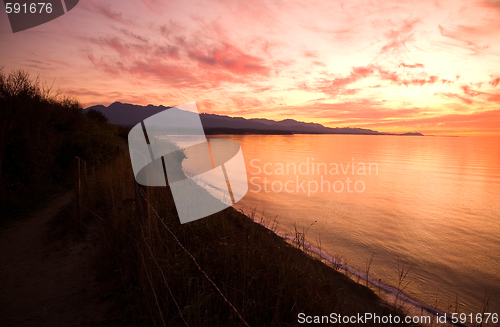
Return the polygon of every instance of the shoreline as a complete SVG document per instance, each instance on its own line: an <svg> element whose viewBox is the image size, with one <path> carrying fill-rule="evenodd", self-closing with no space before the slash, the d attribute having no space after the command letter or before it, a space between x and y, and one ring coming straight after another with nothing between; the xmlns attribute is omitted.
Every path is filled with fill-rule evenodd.
<svg viewBox="0 0 500 327"><path fill-rule="evenodd" d="M382 301L389 305L395 304L397 300L401 301L400 307L410 315L422 315L425 313L435 317L440 316L446 316L446 321L445 326L471 327L471 325L458 322L454 323L451 320L451 314L414 298L400 290L394 286L371 277L363 272L347 265L337 258L331 255L326 251L319 249L306 240L298 241L287 232L280 231L276 228L271 227L264 217L257 218L252 211L253 218L248 214L246 214L242 205L237 205L238 208L233 205L232 208L252 221L260 225L292 245L297 246L300 250L314 258L327 264L330 268L343 274L358 284L379 291L377 295ZM437 324L435 320L432 320L431 325ZM361 280L366 282L370 285L362 284ZM380 291L384 292L384 296L380 296Z"/></svg>
<svg viewBox="0 0 500 327"><path fill-rule="evenodd" d="M412 297L400 290L394 286L372 277L359 270L347 265L337 258L331 255L326 251L320 249L314 246L299 235L299 242L290 233L279 231L268 223L265 222L270 220L264 217L258 218L253 211L251 215L245 214L242 205L232 204L231 209L253 222L263 227L277 236L287 243L295 247L298 245L298 249L305 254L316 260L323 263L333 270L342 274L358 285L365 287L373 291L376 296L384 303L403 311L408 316L430 316L431 320L430 327L436 324L450 326L470 327L472 326L458 322L454 324L451 320L451 314ZM195 179L197 178L192 178L197 185L213 196L215 196ZM438 323L436 317L446 316L446 323ZM365 285L361 280L367 282ZM237 207L241 207L240 211ZM381 292L384 293L382 297Z"/></svg>

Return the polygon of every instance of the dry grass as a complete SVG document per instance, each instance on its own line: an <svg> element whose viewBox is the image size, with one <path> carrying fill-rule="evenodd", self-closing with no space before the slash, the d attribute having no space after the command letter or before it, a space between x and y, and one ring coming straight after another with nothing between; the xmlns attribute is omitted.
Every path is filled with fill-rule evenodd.
<svg viewBox="0 0 500 327"><path fill-rule="evenodd" d="M128 156L121 156L89 176L83 190L84 222L92 220L98 222L107 256L103 263L103 273L111 275L117 293L121 294L126 312L143 325L236 326L298 326L298 314L302 312L308 315L328 315L335 312L344 315L354 315L358 313L375 312L380 315L403 315L400 311L381 303L373 291L354 282L341 273L329 267L288 243L267 229L232 208L227 209L204 219L181 225L177 216L172 196L168 187L151 187L147 189L150 208L148 217L137 218L133 175Z"/></svg>

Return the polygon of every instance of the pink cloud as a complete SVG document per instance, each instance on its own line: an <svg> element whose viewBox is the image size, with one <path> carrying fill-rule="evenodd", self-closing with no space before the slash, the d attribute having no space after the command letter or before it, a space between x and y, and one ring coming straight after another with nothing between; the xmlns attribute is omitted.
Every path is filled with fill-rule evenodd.
<svg viewBox="0 0 500 327"><path fill-rule="evenodd" d="M400 68L402 65L402 67L409 68L424 68L424 65L419 63L413 64L406 64L403 62L401 62L400 64Z"/></svg>
<svg viewBox="0 0 500 327"><path fill-rule="evenodd" d="M318 56L317 52L313 51L304 51L304 56L307 58L318 58Z"/></svg>
<svg viewBox="0 0 500 327"><path fill-rule="evenodd" d="M353 67L350 74L345 77L336 78L329 81L325 79L321 80L317 89L325 93L333 95L337 95L342 93L341 91L345 89L347 86L360 80L372 76L377 77L381 80L390 82L399 85L404 85L407 87L414 85L422 86L426 84L431 85L435 83L439 80L439 77L434 75L428 77L426 73L421 73L415 76L411 74L403 75L395 71L386 70L376 65L370 64L372 65L357 67Z"/></svg>
<svg viewBox="0 0 500 327"><path fill-rule="evenodd" d="M378 68L378 70L380 77L382 80L386 80L399 84L403 83L403 82L400 77L396 72L393 72L381 69L382 68Z"/></svg>
<svg viewBox="0 0 500 327"><path fill-rule="evenodd" d="M127 19L124 18L122 13L113 10L111 5L107 4L100 4L95 2L91 0L87 0L87 1L91 6L90 5L90 10L100 14L106 18L108 18L117 22L128 25L134 24L131 20Z"/></svg>
<svg viewBox="0 0 500 327"><path fill-rule="evenodd" d="M384 34L390 40L380 49L380 54L391 52L398 52L402 48L406 48L406 43L410 41L414 40L414 33L415 25L420 22L420 19L406 19L400 27L400 28L396 30L392 29Z"/></svg>
<svg viewBox="0 0 500 327"><path fill-rule="evenodd" d="M183 40L183 37L182 37L178 35L178 31L186 30L184 29L186 28L182 26L177 22L171 19L168 23L165 23L159 26L158 29L161 35L171 42L174 42L179 43L179 40Z"/></svg>
<svg viewBox="0 0 500 327"><path fill-rule="evenodd" d="M472 90L470 86L468 85L461 85L460 87L466 95L473 97L483 94L485 93L477 91L476 90Z"/></svg>
<svg viewBox="0 0 500 327"><path fill-rule="evenodd" d="M188 50L188 56L199 63L203 67L221 67L233 73L242 75L253 74L268 75L270 71L270 68L263 65L263 60L257 57L246 54L230 44L224 43L220 45L207 50L202 48Z"/></svg>
<svg viewBox="0 0 500 327"><path fill-rule="evenodd" d="M262 58L244 52L234 45L220 39L211 40L209 44L207 40L200 41L198 34L189 37L179 34L178 23L171 21L156 29L168 42L152 42L136 33L131 32L125 29L119 29L129 39L125 40L117 36L105 36L97 38L83 39L104 49L105 54L98 55L89 49L87 57L96 67L104 71L115 75L128 74L135 79L139 77L156 80L169 85L179 87L200 88L217 87L221 82L242 83L248 83L251 76L269 76L271 69Z"/></svg>
<svg viewBox="0 0 500 327"><path fill-rule="evenodd" d="M320 91L324 93L330 94L335 96L343 89L348 85L372 75L375 71L377 67L370 65L363 67L353 67L349 76L343 77L335 78L331 80L324 79L320 80L319 84L316 88Z"/></svg>
<svg viewBox="0 0 500 327"><path fill-rule="evenodd" d="M137 34L132 31L129 30L124 28L120 28L119 31L125 35L133 39L141 41L147 43L149 42L149 37L145 37Z"/></svg>
<svg viewBox="0 0 500 327"><path fill-rule="evenodd" d="M497 78L493 78L489 83L490 84L494 87L496 87L500 82L500 77L495 77Z"/></svg>
<svg viewBox="0 0 500 327"><path fill-rule="evenodd" d="M500 10L500 2L497 0L482 0L484 1L480 1L476 4L479 6L484 7L491 9L496 9Z"/></svg>
<svg viewBox="0 0 500 327"><path fill-rule="evenodd" d="M312 61L313 64L318 66L325 67L326 67L326 64L322 63L324 62L316 61Z"/></svg>
<svg viewBox="0 0 500 327"><path fill-rule="evenodd" d="M443 127L453 130L453 129L459 132L461 128L465 128L478 131L485 131L500 132L500 127L497 122L500 121L500 110L490 110L488 111L483 111L466 114L454 114L442 115L431 117L408 119L397 119L385 122L381 121L366 125L365 126L382 128L385 126L405 127L403 126L414 127L420 130L439 127L437 130L442 130Z"/></svg>
<svg viewBox="0 0 500 327"><path fill-rule="evenodd" d="M448 98L456 98L462 101L468 105L470 105L474 102L471 99L461 96L460 95L449 92L445 92L447 93L436 93L436 95L442 95Z"/></svg>
<svg viewBox="0 0 500 327"><path fill-rule="evenodd" d="M449 92L445 93L436 93L436 95L441 95L445 96L449 98L455 98L459 99L465 103L469 105L473 104L475 102L471 98L479 97L478 99L486 100L492 102L500 102L500 93L492 93L484 92L472 89L470 85L460 85L459 87L463 92L465 96L463 96L453 93ZM479 83L474 83L475 87L480 87L483 83L481 82Z"/></svg>
<svg viewBox="0 0 500 327"><path fill-rule="evenodd" d="M250 108L262 107L262 102L258 99L256 97L244 96L231 96L230 99L238 109L248 108L252 109Z"/></svg>
<svg viewBox="0 0 500 327"><path fill-rule="evenodd" d="M460 25L447 28L445 28L439 24L438 27L442 36L458 41L459 41L462 47L469 50L474 54L477 55L489 47L489 45L482 45L478 43L479 37L485 35L484 27L480 29L476 27Z"/></svg>
<svg viewBox="0 0 500 327"><path fill-rule="evenodd" d="M149 46L142 44L124 43L119 37L113 36L115 37L109 37L91 38L90 41L102 47L108 47L112 49L117 52L120 56L125 57L130 57L138 53L145 52L151 49Z"/></svg>
<svg viewBox="0 0 500 327"><path fill-rule="evenodd" d="M8 33L0 33L2 44L8 44L1 54L7 68L26 68L33 72L39 70L45 80L57 79L73 94L88 102L107 101L108 97L145 104L196 99L205 111L216 113L286 117L362 125L395 122L413 124L415 120L426 118L431 114L459 112L498 108L500 101L499 53L497 44L500 28L500 6L497 0L465 0L461 4L439 1L413 3L406 1L372 2L354 1L339 3L324 0L281 2L265 1L221 0L205 2L146 0L126 2L118 6L111 0L90 0L81 2L82 9L53 22L11 38Z"/></svg>
<svg viewBox="0 0 500 327"><path fill-rule="evenodd" d="M500 103L500 94L492 94L490 95L489 95L487 99L489 100L487 101L497 102L495 103Z"/></svg>
<svg viewBox="0 0 500 327"><path fill-rule="evenodd" d="M378 101L370 99L363 99L331 104L317 102L319 99L314 100L317 101L307 105L307 117L310 119L334 119L336 123L340 122L344 123L369 120L380 120L397 117L411 117L422 114L422 109L414 107L410 108L394 109L386 108L383 101ZM289 117L299 117L304 116L304 106L287 106L274 108L277 115Z"/></svg>

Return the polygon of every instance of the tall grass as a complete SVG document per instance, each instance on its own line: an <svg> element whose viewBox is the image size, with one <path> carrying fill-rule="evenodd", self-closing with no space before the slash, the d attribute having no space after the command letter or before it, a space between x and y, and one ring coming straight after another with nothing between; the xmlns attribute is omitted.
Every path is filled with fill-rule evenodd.
<svg viewBox="0 0 500 327"><path fill-rule="evenodd" d="M313 258L239 212L231 208L205 218L181 226L169 187L138 188L135 184L129 157L123 155L109 159L97 169L89 169L83 182L80 224L96 235L102 242L102 258L99 264L102 276L110 281L110 289L123 300L123 315L134 325L175 326L298 326L298 314L325 316L334 313L345 315L372 313L379 315L402 315L401 311L382 303L370 289L354 282L343 274ZM17 72L7 76L0 71L0 169L1 194L0 211L13 210L17 204L24 204L35 195L47 193L52 186L65 186L71 178L73 157L78 156L88 161L107 153L116 144L115 133L125 134L124 130L108 125L100 114L83 115L77 101L50 95L50 90L43 88L37 80L31 81L27 73ZM297 241L304 247L307 230L296 233ZM147 211L142 206L143 198L147 199Z"/></svg>
<svg viewBox="0 0 500 327"><path fill-rule="evenodd" d="M2 218L18 215L37 201L45 199L52 192L60 192L61 187L68 187L71 180L73 157L78 156L86 160L96 157L110 150L118 141L114 133L114 127L103 121L102 117L82 115L82 108L76 99L65 97L42 84L38 78L32 79L27 72L19 71L6 74L0 69L0 210Z"/></svg>
<svg viewBox="0 0 500 327"><path fill-rule="evenodd" d="M369 288L356 283L341 273L311 257L246 216L230 208L206 218L182 225L179 221L169 187L147 187L147 197L150 208L149 217L136 217L135 185L129 160L125 155L90 176L84 190L84 206L92 211L87 210L87 218L98 216L98 221L102 224L103 240L107 247L117 289L121 289L127 304L127 311L147 324L174 326L180 325L203 326L298 326L298 314L302 312L308 315L328 315L335 312L344 315L354 315L358 313L375 312L380 315L403 315L399 311L381 302Z"/></svg>

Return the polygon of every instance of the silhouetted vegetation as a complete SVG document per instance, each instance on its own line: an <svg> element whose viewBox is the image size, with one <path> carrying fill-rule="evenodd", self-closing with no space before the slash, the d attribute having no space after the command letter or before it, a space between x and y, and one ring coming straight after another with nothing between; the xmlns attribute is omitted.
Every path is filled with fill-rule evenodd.
<svg viewBox="0 0 500 327"><path fill-rule="evenodd" d="M100 123L104 123L108 122L108 120L106 116L102 113L99 111L92 109L91 109L86 112L87 117Z"/></svg>
<svg viewBox="0 0 500 327"><path fill-rule="evenodd" d="M96 265L110 288L103 297L113 296L122 300L121 325L150 326L298 326L298 313L310 315L354 315L370 312L379 315L404 315L401 311L384 303L368 288L356 283L337 270L315 259L231 207L206 218L181 226L169 187L137 188L129 156L121 155L90 171L82 183L81 219L77 221L71 210L66 210L59 219L78 222L82 228L101 240L101 259ZM115 134L126 136L127 129L110 126L102 115L92 112L84 116L77 101L53 96L41 87L38 81L30 81L28 73L18 72L7 76L0 74L0 122L1 126L0 157L2 190L0 210L13 212L21 205L48 193L54 187L67 185L71 178L73 158L77 156L89 161L112 150L116 143ZM149 214L144 210L144 198Z"/></svg>
<svg viewBox="0 0 500 327"><path fill-rule="evenodd" d="M115 289L108 292L121 295L127 319L146 326L245 326L244 320L250 326L298 326L298 314L302 312L308 315L327 315L337 313L343 316L369 312L379 315L404 315L400 310L381 301L372 290L346 277L338 267L332 267L314 258L241 213L231 208L202 219L180 225L170 187L148 187L149 216L137 216L137 198L133 173L128 156L119 156L116 161L91 174L83 191L83 203L88 210L84 210L84 219L91 220L97 215L100 219L95 220L103 226L94 230L102 231L103 246L109 251L102 261L107 270L102 272L112 277ZM354 325L368 326L377 324L369 322ZM233 310L229 303L238 311Z"/></svg>
<svg viewBox="0 0 500 327"><path fill-rule="evenodd" d="M33 205L36 201L40 201L59 188L68 186L71 176L74 155L87 160L96 157L110 150L117 143L113 126L106 124L104 116L97 112L87 116L82 113L80 104L75 100L52 93L49 88L44 88L38 79L30 79L28 72L18 71L7 75L0 69L0 211L3 217L16 215Z"/></svg>

